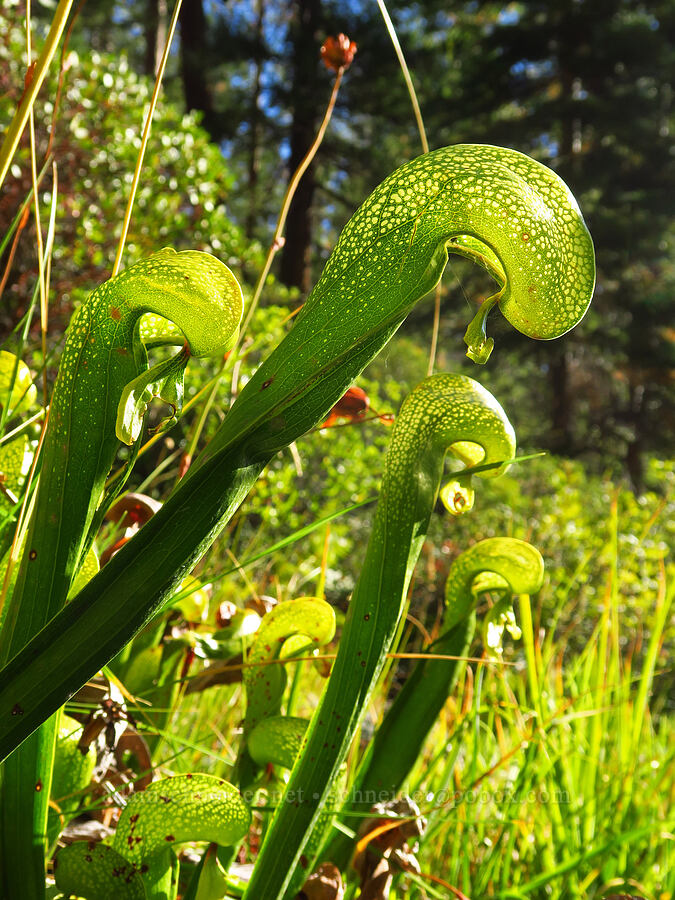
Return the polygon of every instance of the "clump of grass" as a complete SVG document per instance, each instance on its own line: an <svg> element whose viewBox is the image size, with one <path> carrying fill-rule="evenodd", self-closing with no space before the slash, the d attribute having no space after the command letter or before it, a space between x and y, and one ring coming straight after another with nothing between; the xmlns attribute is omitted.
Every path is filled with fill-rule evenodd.
<svg viewBox="0 0 675 900"><path fill-rule="evenodd" d="M516 667L486 667L464 682L462 699L453 699L410 783L410 789L427 799L428 828L422 853L426 865L471 896L512 897L602 897L607 893L624 891L650 898L672 898L675 876L672 867L675 788L675 750L672 718L663 713L658 679L669 673L665 642L675 586L663 568L638 634L625 627L620 602L621 566L617 550L617 502L610 515L604 604L591 639L579 654L569 652L569 634L549 632L542 620L535 626L529 600L521 597L522 654L515 658ZM570 585L565 618L573 617L574 585Z"/></svg>

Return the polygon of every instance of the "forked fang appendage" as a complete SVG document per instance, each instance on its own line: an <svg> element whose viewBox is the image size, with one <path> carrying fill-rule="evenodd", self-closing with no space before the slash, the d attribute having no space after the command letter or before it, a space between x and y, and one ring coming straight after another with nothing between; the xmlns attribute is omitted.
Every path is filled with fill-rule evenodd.
<svg viewBox="0 0 675 900"><path fill-rule="evenodd" d="M464 341L468 347L466 355L474 362L478 364L485 364L488 360L494 346L494 339L486 335L486 320L490 311L500 300L503 291L500 291L484 301L467 328L464 337Z"/></svg>

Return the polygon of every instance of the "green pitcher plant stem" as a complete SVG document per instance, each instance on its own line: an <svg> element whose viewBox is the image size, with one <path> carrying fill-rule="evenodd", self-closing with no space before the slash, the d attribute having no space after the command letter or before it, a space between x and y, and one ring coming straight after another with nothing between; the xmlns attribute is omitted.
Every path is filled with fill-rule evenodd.
<svg viewBox="0 0 675 900"><path fill-rule="evenodd" d="M253 783L256 772L248 744L250 735L255 726L279 714L286 681L286 672L283 665L261 666L261 662L284 657L318 647L332 640L335 632L335 614L332 607L320 598L302 597L280 603L264 616L247 655L243 678L246 694L246 714L242 723L242 734L238 760L235 769L241 789L246 789Z"/></svg>
<svg viewBox="0 0 675 900"><path fill-rule="evenodd" d="M236 336L243 307L240 287L226 266L210 255L191 251L180 253L167 249L155 254L98 288L74 316L67 338L52 400L42 456L42 467L35 508L25 540L25 548L0 635L0 660L5 663L62 608L75 574L86 552L90 527L101 504L106 479L120 445L137 439L141 419L134 413L138 406L144 409L153 393L164 393L165 385L153 392L148 377L147 356L139 335L139 323L144 312L168 316L183 330L190 352L197 356L225 351ZM43 845L57 719L52 718L5 766L1 804L3 873L11 897L14 872L27 900L31 900L17 859L23 859L26 873L42 869ZM180 379L189 354L180 354L168 378ZM140 379L146 379L138 395L127 389ZM91 402L103 386L103 401ZM167 364L160 364L162 377L167 380ZM169 391L168 398L175 401L175 392ZM45 893L43 884L35 896Z"/></svg>
<svg viewBox="0 0 675 900"><path fill-rule="evenodd" d="M207 841L226 845L242 839L250 826L250 811L236 788L221 779L201 774L187 774L153 782L144 791L133 794L120 816L113 841L110 845L78 841L61 850L56 856L54 868L56 885L67 894L84 894L88 900L111 898L118 900L143 900L150 897L165 900L175 897L177 892L176 861L171 845L189 840Z"/></svg>
<svg viewBox="0 0 675 900"><path fill-rule="evenodd" d="M405 401L395 423L387 455L378 504L361 574L352 596L337 655L325 693L312 719L301 755L292 772L287 791L278 808L260 852L245 898L283 897L298 864L311 869L311 860L302 853L338 774L382 668L404 610L409 583L426 534L440 485L445 457L448 451L470 465L478 461L493 462L513 457L516 437L506 415L492 395L471 378L459 375L435 375L425 380ZM484 472L483 477L497 477L506 466ZM271 865L273 859L286 861L283 867Z"/></svg>
<svg viewBox="0 0 675 900"><path fill-rule="evenodd" d="M322 276L289 333L247 383L213 438L162 508L69 604L63 607L70 583L98 521L106 478L120 443L136 443L148 397L158 393L177 405L179 372L189 353L148 373L144 348L137 334L137 320L146 309L168 317L183 330L191 355L222 351L234 337L241 310L240 290L225 267L205 254L163 250L101 286L74 317L55 390L34 518L0 643L0 758L6 757L125 645L156 612L225 526L270 458L319 423L399 327L416 302L432 290L441 277L450 251L470 257L488 269L498 283L495 299L506 318L523 333L544 340L562 335L583 318L593 293L594 261L591 240L575 201L564 183L549 169L515 151L481 145L460 145L435 151L400 167L373 192L347 224ZM14 757L12 777L5 777L3 792L17 813L34 805L39 767L36 746ZM469 356L484 362L492 346L484 330L485 306L468 333ZM40 816L28 813L29 844L41 845ZM20 870L12 859L2 872ZM507 446L497 461L514 456ZM39 851L26 866L38 866Z"/></svg>
<svg viewBox="0 0 675 900"><path fill-rule="evenodd" d="M509 603L514 594L534 593L540 589L544 572L544 563L539 551L527 542L513 538L501 537L482 540L460 554L450 567L445 588L445 612L440 635L428 647L429 658L417 663L384 717L356 775L341 816L351 828L355 822L353 816L367 813L373 803L393 800L408 776L422 749L426 738L452 691L462 670L474 635L476 622L475 607L486 590L507 595L494 608L499 609L504 599ZM341 867L348 863L353 843L339 833L331 843L326 857Z"/></svg>

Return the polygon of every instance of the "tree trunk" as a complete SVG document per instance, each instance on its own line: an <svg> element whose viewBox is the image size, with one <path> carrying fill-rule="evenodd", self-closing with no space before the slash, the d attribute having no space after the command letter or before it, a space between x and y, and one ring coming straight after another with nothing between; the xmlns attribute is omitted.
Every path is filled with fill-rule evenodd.
<svg viewBox="0 0 675 900"><path fill-rule="evenodd" d="M155 77L166 39L167 29L167 0L148 0L145 27L145 49L144 68L145 74L151 77Z"/></svg>
<svg viewBox="0 0 675 900"><path fill-rule="evenodd" d="M563 113L560 121L559 160L559 173L564 178L573 173L579 164L580 140L580 124L573 113L573 100L581 85L574 73L574 56L579 37L571 4L557 7L560 17L557 53ZM569 454L573 452L574 439L571 426L574 413L572 396L569 385L569 353L561 346L551 345L548 371L551 396L551 434L550 449L556 453Z"/></svg>
<svg viewBox="0 0 675 900"><path fill-rule="evenodd" d="M183 0L179 18L181 35L181 71L186 105L187 109L201 111L204 115L202 124L210 134L214 134L214 116L211 96L205 76L205 53L207 45L207 22L203 7L202 0Z"/></svg>
<svg viewBox="0 0 675 900"><path fill-rule="evenodd" d="M292 121L290 139L289 178L293 175L312 143L320 120L322 92L317 91L317 75L320 57L320 45L319 32L321 16L321 0L294 0L294 20L292 28L293 44ZM285 232L285 242L281 257L279 278L285 285L296 287L306 293L310 287L311 213L315 187L313 163L307 170L299 185L289 211Z"/></svg>
<svg viewBox="0 0 675 900"><path fill-rule="evenodd" d="M249 209L246 219L245 232L249 239L253 237L258 216L258 192L261 119L260 100L262 71L263 65L262 54L255 61L253 92L251 100L250 123L250 135L248 169ZM264 0L256 0L256 36L259 47L262 47L263 39L264 9Z"/></svg>
<svg viewBox="0 0 675 900"><path fill-rule="evenodd" d="M633 489L637 495L644 491L644 478L643 437L645 426L645 389L642 383L632 383L630 391L629 416L633 434L628 444L626 455L626 464Z"/></svg>
<svg viewBox="0 0 675 900"><path fill-rule="evenodd" d="M573 440L571 428L571 418L572 414L568 372L568 353L561 349L551 347L548 362L549 383L551 392L551 421L550 448L553 453L568 455L572 450Z"/></svg>

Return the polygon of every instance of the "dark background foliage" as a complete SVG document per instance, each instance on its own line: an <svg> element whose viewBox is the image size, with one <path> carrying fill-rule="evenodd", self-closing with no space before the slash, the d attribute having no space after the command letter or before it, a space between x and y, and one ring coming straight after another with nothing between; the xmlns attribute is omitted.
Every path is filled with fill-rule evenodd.
<svg viewBox="0 0 675 900"><path fill-rule="evenodd" d="M494 390L507 381L528 414L520 439L567 457L580 457L595 470L625 476L637 491L644 489L647 457L669 452L675 432L672 385L675 340L669 310L674 281L672 206L675 172L672 138L675 4L670 0L564 0L560 3L422 2L388 4L413 72L431 148L457 142L492 142L525 151L557 169L577 196L597 246L598 281L594 303L584 323L563 340L536 345L497 322L499 348L484 373ZM329 134L295 197L275 271L280 283L304 295L311 287L342 225L366 194L393 168L420 152L420 142L403 80L377 5L309 0L214 2L185 0L181 11L179 47L173 53L165 86L169 100L156 123L149 166L157 167L158 181L141 194L131 254L182 237L221 254L254 281L256 248L269 242L285 183L313 139L330 92L332 74L320 62L319 47L327 35L345 31L360 47L341 91ZM77 248L57 293L96 283L110 263L112 237L106 226L121 202L135 145L127 136L138 126L136 106L144 102L170 13L164 0L139 3L89 0L81 8L69 43L78 58L68 69L55 139L61 160L61 215L72 218L68 244ZM445 368L462 364L460 335L470 307L490 289L487 280L460 261L448 269L438 365ZM412 333L421 347L429 343L432 311L429 303L412 320ZM0 209L4 225L26 187L20 180L4 193ZM116 83L104 108L97 108L96 87L107 66ZM5 105L21 92L17 73L4 68ZM110 53L121 63L92 65L93 54ZM93 196L82 211L72 207L88 191ZM107 180L105 197L91 170ZM185 128L192 137L187 141L170 135ZM192 111L193 118L182 122L181 110ZM263 301L279 299L273 288Z"/></svg>

